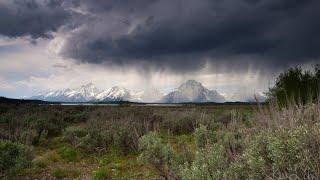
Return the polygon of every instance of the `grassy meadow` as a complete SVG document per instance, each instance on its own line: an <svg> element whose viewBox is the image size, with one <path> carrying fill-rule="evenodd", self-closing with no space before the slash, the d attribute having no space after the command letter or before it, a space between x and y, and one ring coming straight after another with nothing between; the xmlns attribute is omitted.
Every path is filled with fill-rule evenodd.
<svg viewBox="0 0 320 180"><path fill-rule="evenodd" d="M4 179L151 179L319 179L320 172L320 104L312 104L282 108L272 105L218 105L196 106L160 107L134 106L72 106L50 105L16 104L0 104L0 176Z"/></svg>

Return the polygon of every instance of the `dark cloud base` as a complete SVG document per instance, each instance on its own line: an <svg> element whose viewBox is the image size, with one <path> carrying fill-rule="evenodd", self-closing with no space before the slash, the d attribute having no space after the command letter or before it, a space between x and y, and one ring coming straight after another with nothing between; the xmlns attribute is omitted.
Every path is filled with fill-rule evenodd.
<svg viewBox="0 0 320 180"><path fill-rule="evenodd" d="M175 72L187 72L199 70L207 63L212 64L213 70L216 65L223 65L235 71L246 71L249 65L270 71L292 65L318 61L320 54L320 38L318 34L320 30L320 1L316 0L190 0L126 0L122 1L112 0L105 1L97 0L62 0L58 1L42 0L24 0L20 1L16 0L11 3L6 3L0 0L0 34L12 37L29 35L33 37L44 37L50 32L67 26L69 35L61 55L65 57L74 59L79 62L108 64L122 66L148 66L158 69L169 69ZM74 27L78 29L71 32Z"/></svg>
<svg viewBox="0 0 320 180"><path fill-rule="evenodd" d="M50 37L49 32L54 32L60 27L67 23L67 19L70 18L70 13L64 10L61 6L62 1L48 0L45 1L41 0L0 0L0 34L10 37L30 36L33 38Z"/></svg>

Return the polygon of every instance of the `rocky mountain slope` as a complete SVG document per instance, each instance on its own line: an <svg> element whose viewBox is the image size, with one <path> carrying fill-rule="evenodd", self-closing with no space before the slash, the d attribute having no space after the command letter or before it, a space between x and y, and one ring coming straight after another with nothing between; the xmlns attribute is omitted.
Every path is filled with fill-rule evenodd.
<svg viewBox="0 0 320 180"><path fill-rule="evenodd" d="M204 87L201 83L194 80L188 80L188 81L184 83L176 90L170 93L163 97L162 102L169 103L194 102L225 102L225 98L215 90L210 90Z"/></svg>

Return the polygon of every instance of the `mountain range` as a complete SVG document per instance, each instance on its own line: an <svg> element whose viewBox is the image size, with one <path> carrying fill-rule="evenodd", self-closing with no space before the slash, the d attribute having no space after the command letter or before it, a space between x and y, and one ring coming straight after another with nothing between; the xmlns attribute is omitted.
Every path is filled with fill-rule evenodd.
<svg viewBox="0 0 320 180"><path fill-rule="evenodd" d="M131 91L125 88L117 86L108 89L102 90L98 89L93 83L89 83L74 89L67 89L63 90L51 91L46 93L31 97L30 99L35 99L54 102L112 102L123 101L144 102L159 102L163 96L160 92L154 89L150 89L143 91Z"/></svg>
<svg viewBox="0 0 320 180"><path fill-rule="evenodd" d="M155 89L149 89L142 91L132 91L122 87L117 86L107 89L99 90L93 83L89 83L73 89L67 89L55 91L52 91L35 96L33 96L29 99L34 99L55 102L74 102L72 103L81 102L109 102L128 101L135 102L158 103L171 103L194 102L226 102L227 100L225 97L215 90L210 90L203 86L201 83L194 80L189 80L184 83L180 85L177 89L165 95L162 93ZM233 97L242 96L238 94ZM254 96L252 93L252 100Z"/></svg>

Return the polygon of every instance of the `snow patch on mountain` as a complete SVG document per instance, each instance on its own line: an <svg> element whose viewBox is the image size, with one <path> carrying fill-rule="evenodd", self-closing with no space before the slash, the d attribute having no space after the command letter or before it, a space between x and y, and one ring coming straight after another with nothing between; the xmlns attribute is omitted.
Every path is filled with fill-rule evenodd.
<svg viewBox="0 0 320 180"><path fill-rule="evenodd" d="M145 102L158 102L164 96L158 90L154 89L148 89L144 91L130 91L125 88L117 86L104 90L100 90L94 86L94 84L91 83L84 85L77 88L54 91L52 91L36 96L31 97L30 99L36 99L55 102L107 102L122 101Z"/></svg>
<svg viewBox="0 0 320 180"><path fill-rule="evenodd" d="M189 80L184 83L176 90L170 93L163 97L162 101L166 103L172 103L191 102L225 102L225 98L215 90L210 90L204 87L201 83L194 80Z"/></svg>
<svg viewBox="0 0 320 180"><path fill-rule="evenodd" d="M130 95L131 97L129 90L126 89L122 87L114 86L116 87L113 87L104 91L103 91L96 95L96 100L101 101L126 101L130 100Z"/></svg>
<svg viewBox="0 0 320 180"><path fill-rule="evenodd" d="M93 85L95 84L89 83L88 84L80 86L79 88L54 91L49 92L42 95L34 96L29 99L36 99L48 101L59 102L83 102L94 101L97 94L100 93L100 90Z"/></svg>

